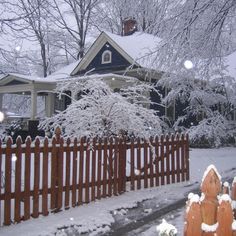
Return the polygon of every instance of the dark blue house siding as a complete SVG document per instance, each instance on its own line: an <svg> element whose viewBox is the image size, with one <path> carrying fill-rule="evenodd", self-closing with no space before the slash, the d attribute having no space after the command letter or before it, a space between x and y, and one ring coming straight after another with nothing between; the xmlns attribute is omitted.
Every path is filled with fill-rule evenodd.
<svg viewBox="0 0 236 236"><path fill-rule="evenodd" d="M107 42L104 45L91 62L88 66L85 71L81 71L78 73L82 74L85 73L85 72L93 69L94 67L93 74L94 72L101 73L106 73L115 71L120 70L126 69L130 64L122 55ZM103 64L102 63L102 55L104 51L109 50L110 50L112 54L112 58L111 63Z"/></svg>

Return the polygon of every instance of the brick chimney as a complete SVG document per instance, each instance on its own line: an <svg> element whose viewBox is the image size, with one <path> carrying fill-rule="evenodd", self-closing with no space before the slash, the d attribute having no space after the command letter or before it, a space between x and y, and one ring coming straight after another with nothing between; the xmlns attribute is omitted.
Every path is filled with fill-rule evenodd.
<svg viewBox="0 0 236 236"><path fill-rule="evenodd" d="M125 20L124 18L123 25L123 29L122 36L126 36L131 35L135 32L137 31L137 23L135 19L133 18L126 18Z"/></svg>

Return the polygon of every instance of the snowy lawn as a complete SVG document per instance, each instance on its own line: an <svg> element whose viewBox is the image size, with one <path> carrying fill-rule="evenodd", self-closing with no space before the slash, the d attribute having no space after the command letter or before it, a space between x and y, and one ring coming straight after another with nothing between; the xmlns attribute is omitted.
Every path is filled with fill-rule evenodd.
<svg viewBox="0 0 236 236"><path fill-rule="evenodd" d="M147 199L153 198L158 199L156 203L157 209L164 202L172 203L184 197L194 188L198 187L204 172L208 165L214 164L223 178L236 176L236 148L221 148L219 149L192 149L190 152L190 174L191 178L189 182L187 182L171 185L151 188L144 190L126 192L125 194L118 196L101 200L65 211L45 217L41 217L37 219L33 219L19 224L0 228L0 235L10 236L11 235L31 235L66 235L63 230L72 225L76 225L72 228L80 232L90 232L89 235L94 235L106 232L110 230L110 225L115 222L112 214L118 209L124 209L136 207L137 203ZM178 235L182 235L183 221L183 213L181 212L175 215L170 223L177 224L176 226L180 232ZM150 230L141 235L157 235L154 226Z"/></svg>

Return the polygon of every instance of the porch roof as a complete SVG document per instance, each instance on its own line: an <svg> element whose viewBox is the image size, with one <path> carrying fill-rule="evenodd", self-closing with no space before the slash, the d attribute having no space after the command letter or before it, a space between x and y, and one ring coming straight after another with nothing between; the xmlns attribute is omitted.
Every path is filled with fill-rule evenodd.
<svg viewBox="0 0 236 236"><path fill-rule="evenodd" d="M13 73L9 73L1 78L0 81L0 94L5 93L18 93L36 91L39 93L42 92L52 91L56 86L56 81L54 80L50 80L46 78L41 78L33 76L29 76L20 74Z"/></svg>

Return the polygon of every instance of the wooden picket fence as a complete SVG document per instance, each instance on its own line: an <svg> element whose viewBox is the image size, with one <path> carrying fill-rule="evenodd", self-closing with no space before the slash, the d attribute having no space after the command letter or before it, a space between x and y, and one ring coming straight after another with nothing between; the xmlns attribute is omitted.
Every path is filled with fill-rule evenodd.
<svg viewBox="0 0 236 236"><path fill-rule="evenodd" d="M10 137L4 145L0 143L0 168L1 172L0 179L1 186L0 193L0 204L1 216L0 223L6 225L30 219L30 217L36 218L40 215L46 216L51 212L56 212L96 200L125 192L128 187L132 190L185 181L189 180L189 147L188 136L182 135L163 136L154 138L150 138L150 140L136 139L128 140L124 138L98 139L91 140L84 138L77 140L77 138L64 140L60 135L60 130L57 129L55 135L51 141L47 138L41 140L37 137L33 143L29 136L23 144L20 137L14 145Z"/></svg>

